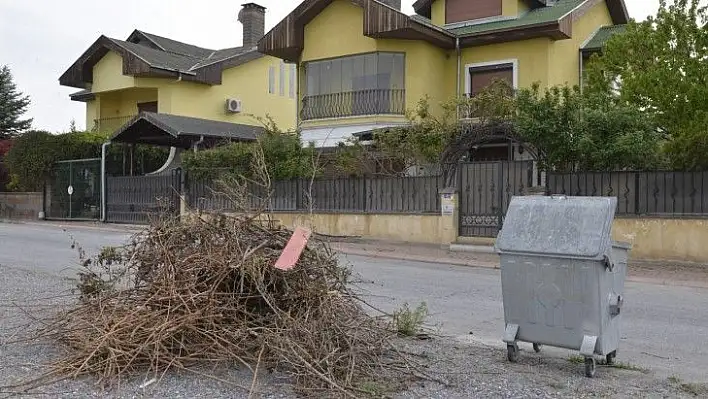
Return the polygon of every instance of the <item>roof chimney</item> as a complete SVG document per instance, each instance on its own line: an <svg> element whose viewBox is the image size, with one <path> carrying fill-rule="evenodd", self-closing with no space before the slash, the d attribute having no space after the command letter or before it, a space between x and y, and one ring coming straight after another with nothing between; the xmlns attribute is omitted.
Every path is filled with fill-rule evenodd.
<svg viewBox="0 0 708 399"><path fill-rule="evenodd" d="M255 47L260 39L265 35L265 14L266 8L254 3L242 4L242 8L238 15L238 21L242 23L243 27L243 46L247 48Z"/></svg>
<svg viewBox="0 0 708 399"><path fill-rule="evenodd" d="M391 7L395 9L400 11L401 9L401 0L378 0L378 1Z"/></svg>

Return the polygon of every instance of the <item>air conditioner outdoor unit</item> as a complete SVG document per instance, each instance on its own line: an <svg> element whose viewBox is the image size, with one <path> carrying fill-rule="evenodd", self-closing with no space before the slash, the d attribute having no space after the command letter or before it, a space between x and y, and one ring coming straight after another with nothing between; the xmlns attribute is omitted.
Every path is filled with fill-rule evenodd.
<svg viewBox="0 0 708 399"><path fill-rule="evenodd" d="M241 112L242 108L242 101L237 99L227 99L226 102L226 111L232 113L237 113Z"/></svg>

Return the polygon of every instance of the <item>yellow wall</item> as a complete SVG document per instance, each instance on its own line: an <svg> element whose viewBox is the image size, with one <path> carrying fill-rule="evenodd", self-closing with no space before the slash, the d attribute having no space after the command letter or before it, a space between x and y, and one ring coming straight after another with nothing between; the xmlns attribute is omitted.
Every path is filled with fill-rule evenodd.
<svg viewBox="0 0 708 399"><path fill-rule="evenodd" d="M100 99L96 98L96 99L86 102L85 130L89 131L94 128L95 120L100 118L99 109L100 111Z"/></svg>
<svg viewBox="0 0 708 399"><path fill-rule="evenodd" d="M285 65L285 86L284 95L280 96L280 68L281 60L268 56L224 71L221 85L211 86L188 82L174 82L160 87L160 101L165 100L165 111L159 111L175 114L244 124L261 125L256 117L265 118L267 114L274 120L279 128L283 130L292 130L295 126L296 118L295 99L289 97L289 65ZM242 99L243 109L242 113L229 113L225 111L225 103L228 98ZM275 69L275 94L268 93L268 67L272 65Z"/></svg>
<svg viewBox="0 0 708 399"><path fill-rule="evenodd" d="M295 99L290 97L289 83L290 77L289 66L285 65L284 95L280 96L280 68L281 60L267 56L224 71L222 77L222 84L213 86L171 79L145 78L136 78L122 75L122 60L119 54L110 51L94 66L94 79L92 90L100 101L97 105L87 106L87 121L100 118L111 118L135 115L138 111L137 103L141 102L158 101L158 112L245 124L261 125L255 116L265 118L268 114L282 130L294 130L296 119ZM228 97L243 100L243 112L237 114L225 112L225 102ZM268 94L268 68L271 64L275 69L275 94Z"/></svg>
<svg viewBox="0 0 708 399"><path fill-rule="evenodd" d="M376 40L363 35L363 9L358 6L344 0L335 0L318 15L304 27L304 48L301 55L301 62L377 51Z"/></svg>
<svg viewBox="0 0 708 399"><path fill-rule="evenodd" d="M446 22L446 14L445 12L446 0L437 0L432 3L431 8L431 19L433 23L438 26L443 26Z"/></svg>
<svg viewBox="0 0 708 399"><path fill-rule="evenodd" d="M502 5L502 15L507 16L512 16L516 17L523 13L525 13L529 8L525 0L503 0Z"/></svg>
<svg viewBox="0 0 708 399"><path fill-rule="evenodd" d="M551 48L551 59L553 60L549 74L549 85L579 85L579 70L580 66L579 57L579 48L588 38L596 32L599 27L613 24L610 14L604 1L599 1L580 18L573 23L571 39L556 41Z"/></svg>
<svg viewBox="0 0 708 399"><path fill-rule="evenodd" d="M138 113L137 103L158 101L158 94L157 89L139 88L131 88L123 90L99 93L96 95L100 102L100 107L99 112L100 118L111 118L133 116Z"/></svg>
<svg viewBox="0 0 708 399"><path fill-rule="evenodd" d="M550 59L551 47L555 43L548 38L538 38L523 41L502 43L462 49L462 66L461 80L462 92L465 93L465 65L513 59L518 60L518 83L520 88L531 86L535 82L539 82L542 87L549 84L549 66L557 61ZM455 79L455 76L448 76L449 79ZM454 80L452 85L454 88Z"/></svg>
<svg viewBox="0 0 708 399"><path fill-rule="evenodd" d="M462 240L457 237L456 216L420 215L350 214L317 213L313 214L275 213L274 218L287 227L308 226L320 233L343 236L360 236L373 239L446 245L458 241L473 243L479 245L494 245L494 239ZM632 244L630 259L637 260L659 260L708 263L708 257L708 220L698 219L662 219L638 218L636 219L615 219L613 226L613 239Z"/></svg>
<svg viewBox="0 0 708 399"><path fill-rule="evenodd" d="M406 109L413 109L422 98L429 95L431 104L435 107L450 96L450 88L455 86L446 86L446 78L449 53L426 42L401 40L376 40L363 35L363 8L342 0L336 0L305 26L304 32L305 44L301 58L302 62L380 51L405 53L406 62L405 71ZM381 121L382 117L373 116L366 118L356 118L358 123L373 123ZM335 121L331 120L327 124L354 124L352 119L346 118ZM322 122L304 122L304 127L314 127Z"/></svg>
<svg viewBox="0 0 708 399"><path fill-rule="evenodd" d="M708 220L702 219L669 219L633 218L631 219L616 219L613 225L613 236L615 240L627 242L633 245L630 257L634 259L655 260L670 260L708 263Z"/></svg>
<svg viewBox="0 0 708 399"><path fill-rule="evenodd" d="M117 52L109 51L105 56L94 65L93 70L93 75L92 92L97 93L107 91L118 90L133 87L135 84L135 79L131 76L127 76L123 75L122 62L122 58Z"/></svg>
<svg viewBox="0 0 708 399"><path fill-rule="evenodd" d="M427 215L397 215L375 214L340 214L320 213L312 214L290 213L276 213L272 216L284 226L292 228L299 226L308 226L318 233L324 234L346 236L358 236L373 239L447 245L455 240L454 218L449 216Z"/></svg>

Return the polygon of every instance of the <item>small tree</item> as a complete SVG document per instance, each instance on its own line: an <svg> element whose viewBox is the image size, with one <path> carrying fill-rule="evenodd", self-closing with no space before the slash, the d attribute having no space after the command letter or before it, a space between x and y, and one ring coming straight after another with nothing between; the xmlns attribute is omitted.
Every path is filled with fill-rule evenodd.
<svg viewBox="0 0 708 399"><path fill-rule="evenodd" d="M18 134L23 132L30 128L32 123L32 119L21 119L22 115L25 114L30 103L29 97L24 95L18 91L10 70L7 66L0 67L0 140L11 138Z"/></svg>
<svg viewBox="0 0 708 399"><path fill-rule="evenodd" d="M708 80L708 7L701 0L675 0L671 3L661 0L657 14L640 23L631 22L624 33L613 37L607 44L602 55L593 59L588 68L588 91L604 96L606 102L620 105L629 104L641 110L646 116L655 120L659 128L668 134L667 150L675 167L689 169L708 168Z"/></svg>

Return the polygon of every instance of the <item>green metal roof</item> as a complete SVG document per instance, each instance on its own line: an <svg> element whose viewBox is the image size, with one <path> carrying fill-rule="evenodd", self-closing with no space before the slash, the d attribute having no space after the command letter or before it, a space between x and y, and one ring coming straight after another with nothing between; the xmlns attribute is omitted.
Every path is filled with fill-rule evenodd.
<svg viewBox="0 0 708 399"><path fill-rule="evenodd" d="M447 28L448 31L458 36L464 36L484 33L488 31L494 31L504 29L522 28L528 26L552 22L557 21L584 2L586 0L560 0L552 6L542 7L534 9L522 15L517 18L500 20L470 25L457 28Z"/></svg>
<svg viewBox="0 0 708 399"><path fill-rule="evenodd" d="M626 25L615 25L613 26L609 26L601 27L594 35L582 48L583 51L592 51L601 50L609 39L614 35L624 32L626 28Z"/></svg>

